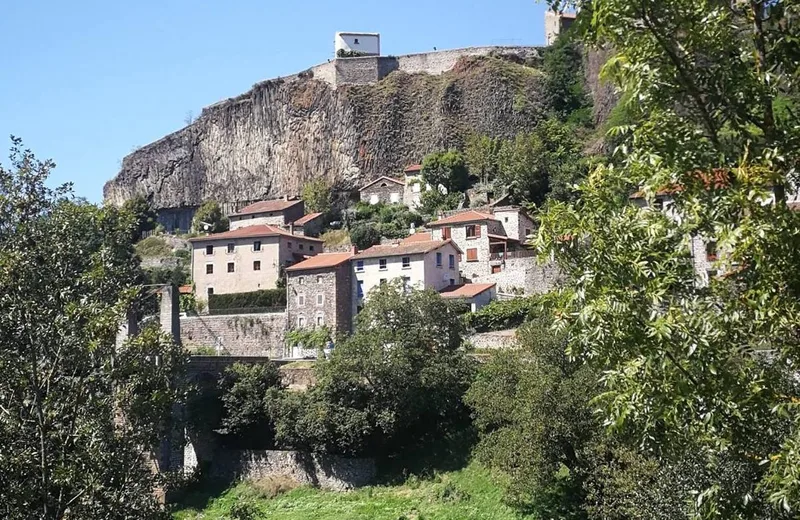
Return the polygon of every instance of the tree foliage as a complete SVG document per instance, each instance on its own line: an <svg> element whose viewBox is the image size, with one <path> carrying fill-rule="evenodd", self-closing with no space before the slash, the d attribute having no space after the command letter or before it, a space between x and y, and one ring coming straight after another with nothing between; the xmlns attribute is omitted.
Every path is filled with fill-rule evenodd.
<svg viewBox="0 0 800 520"><path fill-rule="evenodd" d="M13 137L9 168L0 167L0 339L0 499L0 515L4 518L158 518L161 512L153 494L155 478L145 462L145 452L156 445L179 390L174 386L184 359L180 347L152 328L118 348L114 347L119 324L138 292L135 285L140 275L130 240L139 224L135 215L109 207L101 208L72 199L68 187L49 189L44 184L54 163L38 160Z"/></svg>
<svg viewBox="0 0 800 520"><path fill-rule="evenodd" d="M139 195L127 200L122 206L122 210L127 213L133 215L135 222L135 232L134 241L140 239L143 232L149 231L155 229L157 222L157 214L148 201L144 196Z"/></svg>
<svg viewBox="0 0 800 520"><path fill-rule="evenodd" d="M325 179L318 178L306 183L303 187L301 197L305 204L306 212L315 212L326 213L330 211L332 207L332 194L331 187Z"/></svg>
<svg viewBox="0 0 800 520"><path fill-rule="evenodd" d="M267 362L260 364L235 364L227 368L220 380L220 387L223 410L220 433L228 437L226 444L244 449L266 449L274 447L274 424L272 403L279 397L282 386L279 370L275 364Z"/></svg>
<svg viewBox="0 0 800 520"><path fill-rule="evenodd" d="M543 218L539 247L554 254L573 280L560 299L559 325L571 327L570 353L603 370L604 391L597 399L608 425L633 432L642 444L666 461L683 459L688 445L700 456L708 476L692 498L697 507L696 516L707 518L761 518L791 516L800 508L800 479L794 470L798 464L798 389L794 378L800 346L797 337L800 251L800 217L785 205L787 187L795 189L800 133L793 107L798 95L798 5L788 1L654 1L593 0L585 3L584 40L614 48L616 55L606 64L605 74L617 82L632 108L644 117L612 132L623 137L613 163L597 168L583 185L580 201L572 205L554 204ZM716 266L725 276L701 282L689 252L692 238L716 243L723 253ZM674 194L673 218L629 204L628 195L637 189L650 200L665 189ZM766 513L762 506L768 500L780 509Z"/></svg>
<svg viewBox="0 0 800 520"><path fill-rule="evenodd" d="M196 232L202 232L215 233L227 231L229 227L229 222L227 217L223 214L222 209L218 202L211 200L207 200L196 210L192 223L192 229Z"/></svg>
<svg viewBox="0 0 800 520"><path fill-rule="evenodd" d="M469 187L469 172L467 168L465 159L462 153L456 150L447 150L449 151L436 152L429 154L423 159L421 172L423 180L435 190L442 186L448 193L463 192Z"/></svg>
<svg viewBox="0 0 800 520"><path fill-rule="evenodd" d="M366 249L372 246L380 243L381 237L381 233L374 225L368 224L356 224L350 231L350 242L361 250Z"/></svg>

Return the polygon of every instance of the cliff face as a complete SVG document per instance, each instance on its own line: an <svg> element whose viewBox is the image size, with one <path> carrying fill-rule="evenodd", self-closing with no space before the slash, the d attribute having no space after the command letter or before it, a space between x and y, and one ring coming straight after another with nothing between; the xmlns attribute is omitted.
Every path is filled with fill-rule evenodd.
<svg viewBox="0 0 800 520"><path fill-rule="evenodd" d="M134 195L146 195L158 209L196 206L208 199L229 203L276 197L300 192L304 183L313 178L325 177L341 189L352 189L379 175L401 175L404 167L420 161L428 152L461 145L470 132L505 137L534 128L546 113L542 75L534 68L495 56L460 58L452 69L440 75L412 74L396 71L376 83L365 85L342 85L336 88L307 74L287 80L261 82L242 96L208 107L194 123L125 157L120 173L104 187L105 200L118 205Z"/></svg>

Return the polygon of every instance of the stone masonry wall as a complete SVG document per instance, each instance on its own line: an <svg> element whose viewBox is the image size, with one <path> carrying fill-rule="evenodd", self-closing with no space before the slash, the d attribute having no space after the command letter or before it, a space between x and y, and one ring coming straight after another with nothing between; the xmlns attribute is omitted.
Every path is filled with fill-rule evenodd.
<svg viewBox="0 0 800 520"><path fill-rule="evenodd" d="M181 339L184 346L190 350L200 347L212 347L219 352L234 356L264 356L272 358L284 358L284 337L286 329L286 313L267 313L265 314L248 314L224 316L204 316L184 317L180 318Z"/></svg>
<svg viewBox="0 0 800 520"><path fill-rule="evenodd" d="M336 267L296 272L291 271L287 273L287 282L288 296L287 307L289 328L299 328L299 317L304 318L304 328L312 328L318 325L318 318L322 318L322 324L328 326L332 331L345 333L350 331L351 325L351 319L350 314L352 306L350 299L352 292L351 266L348 261ZM299 296L303 295L303 301L301 306ZM321 304L318 299L318 295L322 297Z"/></svg>
<svg viewBox="0 0 800 520"><path fill-rule="evenodd" d="M512 292L516 289L522 289L525 295L542 294L556 288L564 277L556 264L550 263L541 266L535 257L527 257L523 258L510 258L505 261L505 265L502 271L498 273L474 277L472 283L497 283L497 293L507 293Z"/></svg>
<svg viewBox="0 0 800 520"><path fill-rule="evenodd" d="M302 484L337 491L343 491L371 484L375 481L376 467L374 459L351 459L332 456L326 456L296 451L265 450L261 451L242 450L244 451L222 451L215 455L211 468L212 477L234 480L256 480L270 476L287 476ZM190 468L192 463L191 446L189 444L185 458L185 466Z"/></svg>

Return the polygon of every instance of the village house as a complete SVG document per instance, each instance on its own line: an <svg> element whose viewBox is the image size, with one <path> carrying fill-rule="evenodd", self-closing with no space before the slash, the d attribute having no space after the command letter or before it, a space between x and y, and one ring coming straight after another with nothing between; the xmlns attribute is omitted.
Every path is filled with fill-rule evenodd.
<svg viewBox="0 0 800 520"><path fill-rule="evenodd" d="M323 223L323 213L317 212L303 216L289 225L290 233L313 237L318 237L322 229Z"/></svg>
<svg viewBox="0 0 800 520"><path fill-rule="evenodd" d="M353 280L350 260L355 252L344 253L323 253L312 257L287 268L287 320L289 327L300 329L326 326L335 333L349 333L352 327L352 306Z"/></svg>
<svg viewBox="0 0 800 520"><path fill-rule="evenodd" d="M359 189L361 202L372 204L384 203L388 204L403 203L404 191L405 186L404 182L387 176L381 176Z"/></svg>
<svg viewBox="0 0 800 520"><path fill-rule="evenodd" d="M450 300L463 301L469 305L472 313L487 305L496 298L496 284L492 283L486 284L459 284L449 286L440 291L440 295L444 298Z"/></svg>
<svg viewBox="0 0 800 520"><path fill-rule="evenodd" d="M532 224L528 218L518 211L501 212L499 216L474 210L466 210L427 224L434 240L443 240L452 239L465 254L461 266L462 276L468 280L502 271L504 262L510 252L520 249L525 238L520 235L529 234ZM500 218L508 224L514 236L508 235Z"/></svg>
<svg viewBox="0 0 800 520"><path fill-rule="evenodd" d="M293 235L275 226L261 224L243 227L225 232L188 239L192 247L191 261L192 265L192 277L197 297L206 297L212 294L240 293L274 288L283 268L322 252L323 244L321 240L315 238Z"/></svg>
<svg viewBox="0 0 800 520"><path fill-rule="evenodd" d="M421 196L423 192L431 189L431 186L423 181L421 171L422 168L420 164L415 164L407 167L404 171L405 185L403 195L403 203L412 210L418 209L421 205Z"/></svg>
<svg viewBox="0 0 800 520"><path fill-rule="evenodd" d="M287 227L291 224L304 216L304 202L300 199L294 199L287 196L281 199L261 201L251 204L228 216L231 230L235 230L246 226L259 225L266 225L283 227Z"/></svg>
<svg viewBox="0 0 800 520"><path fill-rule="evenodd" d="M407 289L432 289L439 291L448 286L460 283L459 268L459 256L462 252L452 240L419 240L400 244L375 246L358 253L350 258L355 278L353 302L354 315L363 306L363 302L373 288L399 278Z"/></svg>

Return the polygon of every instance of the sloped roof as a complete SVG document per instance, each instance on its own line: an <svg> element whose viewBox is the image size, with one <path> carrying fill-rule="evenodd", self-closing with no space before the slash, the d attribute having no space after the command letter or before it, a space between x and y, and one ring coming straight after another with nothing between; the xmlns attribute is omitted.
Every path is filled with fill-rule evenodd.
<svg viewBox="0 0 800 520"><path fill-rule="evenodd" d="M365 185L358 190L362 191L372 186L380 181L386 181L394 183L400 186L405 186L405 182L391 177L385 176L381 176Z"/></svg>
<svg viewBox="0 0 800 520"><path fill-rule="evenodd" d="M408 174L411 173L418 173L420 172L422 167L421 164L413 164L405 168L404 173Z"/></svg>
<svg viewBox="0 0 800 520"><path fill-rule="evenodd" d="M371 258L400 256L402 255L423 254L440 248L447 244L451 244L458 252L462 252L453 241L448 239L444 241L436 241L432 240L407 243L403 243L395 245L379 245L373 246L355 255L353 258L358 260Z"/></svg>
<svg viewBox="0 0 800 520"><path fill-rule="evenodd" d="M286 268L286 271L298 271L334 267L350 260L353 256L353 252L347 252L345 253L322 253L311 257L301 262Z"/></svg>
<svg viewBox="0 0 800 520"><path fill-rule="evenodd" d="M407 237L401 241L401 244L405 244L419 242L424 242L433 240L430 231L424 231L422 232L418 232Z"/></svg>
<svg viewBox="0 0 800 520"><path fill-rule="evenodd" d="M192 285L181 285L183 286L179 286L179 294L189 294L193 292L193 288Z"/></svg>
<svg viewBox="0 0 800 520"><path fill-rule="evenodd" d="M716 168L709 172L697 171L693 173L693 177L703 184L704 189L709 190L713 190L727 188L731 186L733 181L733 175L731 171L723 168ZM667 196L682 192L686 187L683 185L674 183L658 189L655 196ZM638 191L630 196L630 199L641 199L645 198L645 192Z"/></svg>
<svg viewBox="0 0 800 520"><path fill-rule="evenodd" d="M496 286L493 282L492 284L470 284L452 285L445 288L440 291L440 295L444 298L472 298Z"/></svg>
<svg viewBox="0 0 800 520"><path fill-rule="evenodd" d="M491 239L494 239L504 241L508 241L519 242L519 240L517 239L512 238L505 235L489 234L486 235Z"/></svg>
<svg viewBox="0 0 800 520"><path fill-rule="evenodd" d="M322 216L324 214L320 212L314 212L316 213L311 213L303 216L295 221L294 222L295 225L302 226Z"/></svg>
<svg viewBox="0 0 800 520"><path fill-rule="evenodd" d="M483 221L498 221L495 217L489 214L482 213L474 210L469 210L429 223L428 226L440 226L453 224Z"/></svg>
<svg viewBox="0 0 800 520"><path fill-rule="evenodd" d="M257 202L249 205L241 209L236 213L232 214L232 216L237 216L268 212L276 212L285 211L285 210L303 202L302 200L295 200L276 199L272 200L269 200Z"/></svg>
<svg viewBox="0 0 800 520"><path fill-rule="evenodd" d="M322 240L303 236L293 235L275 226L265 225L259 225L247 226L237 229L228 231L189 239L189 242L232 239L241 238L254 238L276 236L281 236L301 240L317 242L322 242Z"/></svg>

